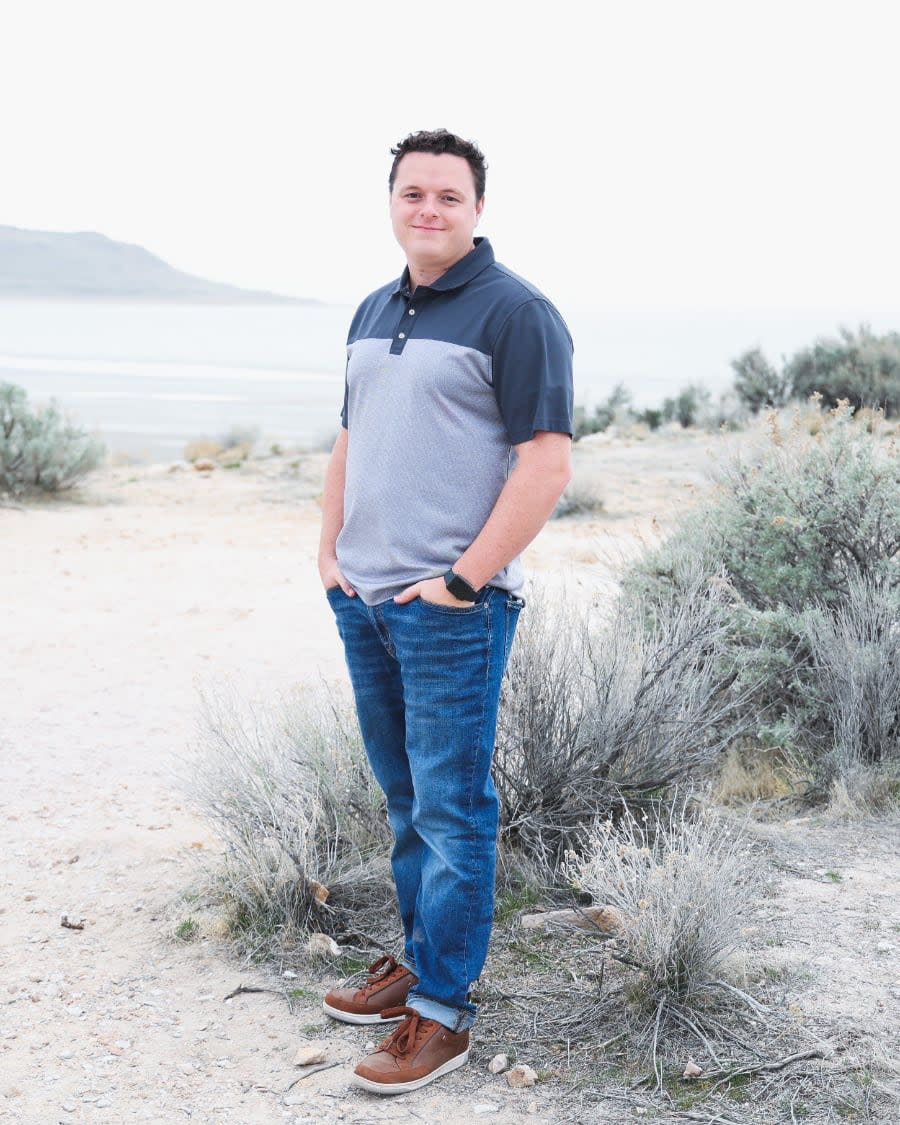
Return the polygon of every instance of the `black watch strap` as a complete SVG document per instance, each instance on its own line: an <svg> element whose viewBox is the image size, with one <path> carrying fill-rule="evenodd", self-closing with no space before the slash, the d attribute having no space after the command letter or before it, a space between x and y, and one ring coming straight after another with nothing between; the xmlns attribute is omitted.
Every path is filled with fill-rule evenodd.
<svg viewBox="0 0 900 1125"><path fill-rule="evenodd" d="M455 573L452 568L444 574L445 584L449 592L458 600L475 602L478 596L479 591L475 590L463 577Z"/></svg>

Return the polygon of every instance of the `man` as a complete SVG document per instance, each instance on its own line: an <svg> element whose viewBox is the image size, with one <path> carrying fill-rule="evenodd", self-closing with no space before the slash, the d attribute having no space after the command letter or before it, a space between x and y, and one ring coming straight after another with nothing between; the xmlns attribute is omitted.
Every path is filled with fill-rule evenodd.
<svg viewBox="0 0 900 1125"><path fill-rule="evenodd" d="M342 638L368 760L386 796L395 841L392 862L405 938L403 957L377 960L364 987L332 989L323 1002L329 1016L352 1023L403 1022L353 1073L357 1086L385 1095L416 1089L466 1062L475 1008L468 995L484 964L492 922L498 803L490 772L501 682L520 609L523 579L518 556L544 525L570 477L573 390L571 337L556 309L533 287L496 262L489 242L473 235L484 206L485 161L477 146L441 129L411 134L395 149L389 180L391 221L407 262L403 275L365 299L351 323L341 432L331 454L324 491L319 569Z"/></svg>

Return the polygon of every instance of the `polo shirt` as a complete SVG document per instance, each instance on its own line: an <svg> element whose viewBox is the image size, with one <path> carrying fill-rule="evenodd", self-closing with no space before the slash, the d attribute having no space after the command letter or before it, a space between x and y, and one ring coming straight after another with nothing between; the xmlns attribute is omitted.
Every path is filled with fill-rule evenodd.
<svg viewBox="0 0 900 1125"><path fill-rule="evenodd" d="M515 463L514 446L532 439L537 431L573 433L572 339L560 314L540 291L496 261L488 239L478 238L474 249L431 285L410 290L409 272L365 298L354 316L348 336L343 422L348 434L343 526L336 543L339 566L366 604L379 604L416 581L441 575L456 562L483 527ZM489 583L519 594L524 581L518 558L493 577Z"/></svg>

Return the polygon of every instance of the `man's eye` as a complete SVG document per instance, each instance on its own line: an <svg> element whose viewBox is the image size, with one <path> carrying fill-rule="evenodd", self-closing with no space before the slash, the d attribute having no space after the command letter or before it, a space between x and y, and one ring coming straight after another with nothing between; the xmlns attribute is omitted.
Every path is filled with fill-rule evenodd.
<svg viewBox="0 0 900 1125"><path fill-rule="evenodd" d="M455 203L459 202L458 198L453 196L448 195L443 197L445 202Z"/></svg>

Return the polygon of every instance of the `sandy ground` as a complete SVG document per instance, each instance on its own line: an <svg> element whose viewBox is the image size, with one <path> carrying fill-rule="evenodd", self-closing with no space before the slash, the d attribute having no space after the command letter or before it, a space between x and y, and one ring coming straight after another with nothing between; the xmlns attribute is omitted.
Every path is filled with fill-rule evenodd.
<svg viewBox="0 0 900 1125"><path fill-rule="evenodd" d="M327 1037L328 1058L341 1064L301 1080L292 1060L306 1025L321 1018L317 1006L291 1014L279 995L257 994L223 1000L234 988L260 981L212 943L180 944L167 938L163 922L170 901L192 879L192 858L217 842L184 798L179 771L196 734L199 689L231 678L243 693L265 699L298 683L345 677L339 645L315 569L320 461L293 475L281 464L262 461L244 469L210 474L161 467L104 469L79 495L18 510L0 507L0 721L3 881L0 926L0 1120L28 1123L107 1121L267 1123L321 1121L519 1122L569 1121L549 1090L514 1091L481 1067L483 1081L454 1076L401 1100L379 1100L348 1087L348 1074L368 1035L362 1030ZM809 973L796 998L798 1010L824 1033L836 1028L854 1044L897 1041L900 988L900 902L896 832L802 820L767 828L782 877L764 922L780 935L774 956ZM603 441L579 449L581 471L597 479L607 510L594 520L551 522L526 555L530 571L554 582L565 577L590 597L610 588L619 562L655 536L704 489L704 467L720 438L688 437L639 442ZM82 931L60 926L62 915L86 921ZM612 1108L596 1120L621 1121L622 1111Z"/></svg>

